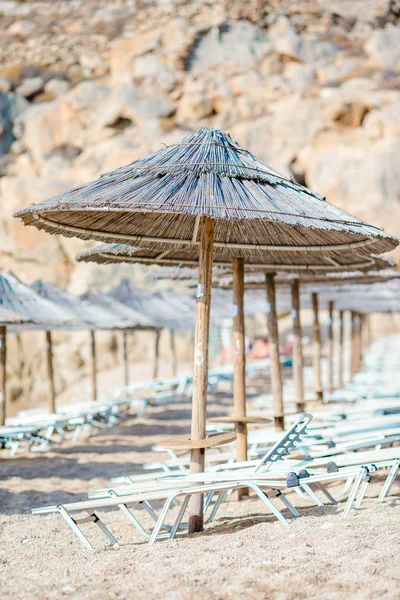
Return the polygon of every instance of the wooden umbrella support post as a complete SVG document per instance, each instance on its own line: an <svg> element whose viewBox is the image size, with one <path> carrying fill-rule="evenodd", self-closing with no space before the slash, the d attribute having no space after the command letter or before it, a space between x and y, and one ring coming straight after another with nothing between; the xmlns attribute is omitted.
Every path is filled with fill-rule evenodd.
<svg viewBox="0 0 400 600"><path fill-rule="evenodd" d="M344 312L339 310L339 327L338 350L338 386L341 390L344 386Z"/></svg>
<svg viewBox="0 0 400 600"><path fill-rule="evenodd" d="M280 365L279 346L279 339L277 319L276 302L275 277L275 273L267 273L266 278L267 312L267 324L269 340L270 362L271 385L272 389L274 418L275 429L281 432L284 428L283 392L282 385L282 378Z"/></svg>
<svg viewBox="0 0 400 600"><path fill-rule="evenodd" d="M0 326L0 425L4 425L6 417L6 369L7 347L6 326Z"/></svg>
<svg viewBox="0 0 400 600"><path fill-rule="evenodd" d="M130 379L129 376L129 369L128 348L128 335L127 331L123 331L123 354L124 376L124 384L126 388L129 384Z"/></svg>
<svg viewBox="0 0 400 600"><path fill-rule="evenodd" d="M334 341L333 337L334 315L334 301L329 301L328 314L328 392L332 393L334 389L334 370L333 366L334 356Z"/></svg>
<svg viewBox="0 0 400 600"><path fill-rule="evenodd" d="M47 362L47 366L49 385L49 409L52 414L56 413L56 395L54 379L53 355L52 340L52 336L50 331L46 331L46 348Z"/></svg>
<svg viewBox="0 0 400 600"><path fill-rule="evenodd" d="M157 329L156 333L155 342L155 355L154 360L153 375L153 379L157 379L159 375L159 348L161 331Z"/></svg>
<svg viewBox="0 0 400 600"><path fill-rule="evenodd" d="M193 388L191 434L192 441L204 439L206 434L206 416L208 385L208 359L209 331L211 300L213 253L214 237L214 221L208 217L202 217L199 224L200 238L199 272L196 305L195 340L193 375ZM189 509L189 534L203 530L203 494L197 494L191 498ZM190 473L199 473L204 471L205 459L204 448L192 448L190 459Z"/></svg>
<svg viewBox="0 0 400 600"><path fill-rule="evenodd" d="M292 283L292 307L293 329L293 371L295 383L296 397L296 408L298 412L304 412L305 408L304 391L303 368L302 332L300 316L300 284L298 279L295 279Z"/></svg>
<svg viewBox="0 0 400 600"><path fill-rule="evenodd" d="M90 334L91 358L91 377L92 385L91 387L92 401L97 401L97 365L96 346L95 331L91 329Z"/></svg>
<svg viewBox="0 0 400 600"><path fill-rule="evenodd" d="M235 417L246 417L246 391L245 370L246 366L245 351L245 333L244 310L244 259L235 257L232 259L233 273L233 372L233 391L234 411ZM247 459L247 426L245 422L236 422L236 461L244 461Z"/></svg>
<svg viewBox="0 0 400 600"><path fill-rule="evenodd" d="M170 329L170 344L172 363L172 373L173 377L177 377L177 356L175 338L175 331L174 329Z"/></svg>
<svg viewBox="0 0 400 600"><path fill-rule="evenodd" d="M350 364L350 381L353 381L354 376L357 372L359 368L359 351L360 353L359 344L359 315L355 312L351 312L351 341Z"/></svg>
<svg viewBox="0 0 400 600"><path fill-rule="evenodd" d="M313 325L313 356L314 378L314 384L317 401L321 403L323 402L323 392L321 376L321 336L319 318L318 293L314 292L312 294Z"/></svg>

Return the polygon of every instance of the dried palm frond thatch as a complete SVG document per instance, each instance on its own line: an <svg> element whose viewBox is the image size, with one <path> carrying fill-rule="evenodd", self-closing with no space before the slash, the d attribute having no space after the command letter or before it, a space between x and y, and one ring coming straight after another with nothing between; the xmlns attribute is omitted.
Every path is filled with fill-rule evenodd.
<svg viewBox="0 0 400 600"><path fill-rule="evenodd" d="M104 310L116 316L126 322L126 329L138 329L142 330L157 329L158 327L155 321L131 307L120 302L109 295L95 290L89 290L81 295L80 299L89 303L100 307Z"/></svg>
<svg viewBox="0 0 400 600"><path fill-rule="evenodd" d="M10 310L0 305L0 326L6 326L16 324L29 323L30 321L29 319Z"/></svg>
<svg viewBox="0 0 400 600"><path fill-rule="evenodd" d="M14 312L26 318L30 323L17 324L11 328L21 330L25 328L46 330L59 329L67 329L76 325L76 321L69 312L37 294L32 288L24 284L13 274L4 272L0 274L0 307Z"/></svg>
<svg viewBox="0 0 400 600"><path fill-rule="evenodd" d="M155 255L165 253L164 258L198 260L199 246L199 221L201 217L210 217L216 221L214 245L217 261L229 261L232 256L244 257L249 262L292 263L289 252L306 253L306 261L327 252L339 264L349 263L348 251L362 256L389 251L396 247L397 241L377 227L371 226L330 204L322 197L282 175L239 146L229 135L215 129L204 127L196 133L188 135L179 143L163 149L83 185L15 213L26 225L33 225L54 234L141 246L154 251Z"/></svg>
<svg viewBox="0 0 400 600"><path fill-rule="evenodd" d="M173 291L169 290L152 294L138 288L128 279L123 279L120 283L108 292L109 296L143 314L153 320L159 327L171 329L192 329L194 324L194 301L184 299Z"/></svg>
<svg viewBox="0 0 400 600"><path fill-rule="evenodd" d="M83 300L64 290L54 284L40 280L36 280L31 287L43 298L51 301L71 315L71 317L76 319L77 326L81 329L124 329L129 327L128 320L110 312L97 305L91 304L88 300Z"/></svg>

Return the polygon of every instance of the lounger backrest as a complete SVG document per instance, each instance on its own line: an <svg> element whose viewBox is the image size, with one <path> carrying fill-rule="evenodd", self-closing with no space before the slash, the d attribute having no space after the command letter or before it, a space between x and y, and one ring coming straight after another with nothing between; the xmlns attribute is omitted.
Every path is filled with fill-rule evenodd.
<svg viewBox="0 0 400 600"><path fill-rule="evenodd" d="M312 414L304 413L293 423L293 425L283 433L281 439L263 456L262 460L258 463L254 469L254 472L269 470L276 462L284 459L295 447L295 443L301 441L302 437L307 434L306 429L308 425L313 418Z"/></svg>

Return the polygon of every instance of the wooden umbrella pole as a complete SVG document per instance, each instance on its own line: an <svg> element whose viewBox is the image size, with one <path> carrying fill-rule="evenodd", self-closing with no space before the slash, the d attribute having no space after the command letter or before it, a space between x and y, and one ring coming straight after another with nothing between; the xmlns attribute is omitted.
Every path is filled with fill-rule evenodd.
<svg viewBox="0 0 400 600"><path fill-rule="evenodd" d="M192 440L204 439L206 432L206 417L208 382L209 330L211 299L214 229L214 221L208 217L202 217L199 225L200 235L199 278L197 291L195 333L195 346L193 372L193 388L191 434ZM201 494L197 494L190 500L189 513L189 533L203 530L203 498ZM190 466L190 473L196 473L203 472L205 462L204 449L191 449Z"/></svg>
<svg viewBox="0 0 400 600"><path fill-rule="evenodd" d="M330 300L329 303L328 313L329 311L328 320L328 389L329 393L332 393L334 389L334 372L333 368L334 352L333 326L334 322L333 320L334 312L334 301Z"/></svg>
<svg viewBox="0 0 400 600"><path fill-rule="evenodd" d="M314 378L314 383L317 400L322 403L323 401L323 391L321 377L321 336L319 318L318 293L314 292L312 294L313 325L313 356Z"/></svg>
<svg viewBox="0 0 400 600"><path fill-rule="evenodd" d="M6 417L6 369L7 347L6 326L0 326L0 425L4 425Z"/></svg>
<svg viewBox="0 0 400 600"><path fill-rule="evenodd" d="M155 342L155 355L154 360L153 375L153 379L157 379L159 375L159 346L161 331L157 329L156 333Z"/></svg>
<svg viewBox="0 0 400 600"><path fill-rule="evenodd" d="M97 365L96 346L95 331L91 329L90 334L91 358L91 378L92 384L91 389L92 397L92 401L97 401Z"/></svg>
<svg viewBox="0 0 400 600"><path fill-rule="evenodd" d="M280 431L284 429L283 391L282 386L282 378L279 351L279 338L277 320L275 283L275 273L267 273L266 278L267 310L267 322L269 341L271 383L273 399L274 421L276 430Z"/></svg>
<svg viewBox="0 0 400 600"><path fill-rule="evenodd" d="M53 357L52 340L52 336L50 331L46 331L46 345L47 363L47 367L49 383L49 389L50 393L49 398L49 409L52 414L56 413L56 395L54 379Z"/></svg>
<svg viewBox="0 0 400 600"><path fill-rule="evenodd" d="M244 309L244 259L235 257L232 259L233 273L233 370L233 390L234 412L235 416L240 417L246 417L246 389L245 370L246 366L245 349L245 332ZM247 460L247 428L246 423L237 422L236 427L236 457L237 461L243 461Z"/></svg>
<svg viewBox="0 0 400 600"><path fill-rule="evenodd" d="M338 350L338 385L339 389L342 389L344 385L344 312L339 310L339 327Z"/></svg>
<svg viewBox="0 0 400 600"><path fill-rule="evenodd" d="M175 331L174 329L170 329L170 343L172 362L172 373L173 377L177 377L177 357L175 339Z"/></svg>
<svg viewBox="0 0 400 600"><path fill-rule="evenodd" d="M351 312L351 341L350 364L350 381L353 381L354 376L357 371L357 356L358 352L357 347L357 316L355 312Z"/></svg>
<svg viewBox="0 0 400 600"><path fill-rule="evenodd" d="M302 331L300 316L300 287L299 280L295 279L292 283L292 306L293 328L293 370L296 394L296 407L298 412L304 412L305 408L304 390L303 369Z"/></svg>
<svg viewBox="0 0 400 600"><path fill-rule="evenodd" d="M356 317L357 319L357 349L356 364L357 372L361 370L362 366L363 358L363 350L362 327L362 320L363 316L361 313L357 313Z"/></svg>
<svg viewBox="0 0 400 600"><path fill-rule="evenodd" d="M128 335L127 331L123 331L123 352L124 374L124 384L126 388L129 384L129 369L128 348Z"/></svg>

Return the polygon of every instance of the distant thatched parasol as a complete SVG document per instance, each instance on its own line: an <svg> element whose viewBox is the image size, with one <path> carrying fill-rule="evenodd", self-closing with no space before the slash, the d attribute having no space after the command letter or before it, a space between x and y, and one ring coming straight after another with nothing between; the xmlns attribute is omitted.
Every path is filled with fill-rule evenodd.
<svg viewBox="0 0 400 600"><path fill-rule="evenodd" d="M369 226L328 203L316 194L276 172L232 140L230 136L214 129L202 128L199 132L189 135L180 142L103 176L97 180L15 213L24 222L53 233L69 236L135 245L152 252L152 262L171 260L171 264L199 262L199 284L197 297L195 342L191 469L194 473L204 468L203 441L195 449L196 441L205 439L206 405L208 385L208 349L212 268L213 260L221 263L233 261L233 268L236 274L235 303L240 307L235 332L239 349L235 361L235 372L244 374L243 286L244 260L251 265L265 264L278 265L287 264L348 265L373 253L381 253L396 248L397 241L377 228ZM273 385L278 427L283 427L282 395L277 347L271 355L271 369L275 374ZM275 321L274 282L272 274L267 276L267 292L271 307L269 319L273 346L277 345L277 329ZM192 498L189 532L202 528L202 498ZM244 381L240 389L236 385L235 405L242 407L245 400Z"/></svg>
<svg viewBox="0 0 400 600"><path fill-rule="evenodd" d="M130 280L124 279L116 286L108 292L108 295L122 303L146 315L154 321L159 328L168 329L170 333L170 337L172 364L172 370L174 377L177 372L177 359L175 341L175 330L183 330L192 329L194 325L194 302L191 298L185 299L172 290L166 290L152 294L135 286ZM153 378L157 379L159 372L159 348L161 331L157 330L155 340L155 352L154 359Z"/></svg>
<svg viewBox="0 0 400 600"><path fill-rule="evenodd" d="M5 322L1 321L2 328L1 343L0 392L0 423L4 424L6 416L6 330L5 325L13 331L20 331L28 329L35 329L49 331L55 328L68 328L74 324L70 314L48 300L42 298L28 286L24 284L15 276L10 273L2 272L0 276L0 310ZM52 394L49 401L53 401ZM53 403L50 408L54 408Z"/></svg>
<svg viewBox="0 0 400 600"><path fill-rule="evenodd" d="M123 350L124 372L124 383L127 387L130 383L129 372L128 343L127 335L129 330L154 330L158 331L158 326L153 320L134 309L120 302L108 295L94 290L88 290L86 293L80 296L81 300L87 301L92 305L98 306L111 314L116 315L126 323L126 329L123 330Z"/></svg>
<svg viewBox="0 0 400 600"><path fill-rule="evenodd" d="M75 329L88 329L90 333L91 363L92 395L93 400L97 400L97 356L96 347L95 330L113 330L118 329L123 330L130 327L130 322L129 320L102 307L97 304L93 304L87 300L81 299L51 283L37 280L32 284L32 288L43 298L51 301L71 315L71 319L75 319ZM55 393L53 371L53 363L52 340L51 333L47 332L47 351L48 369L51 383L52 393L55 402Z"/></svg>
<svg viewBox="0 0 400 600"><path fill-rule="evenodd" d="M25 324L29 323L29 319L18 314L0 305L0 425L4 425L6 413L5 401L6 381L6 369L7 347L7 327L13 325L25 323Z"/></svg>

